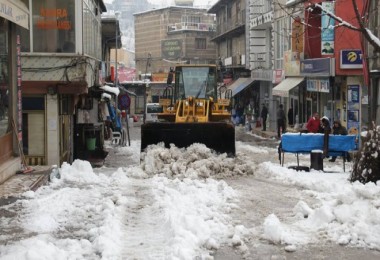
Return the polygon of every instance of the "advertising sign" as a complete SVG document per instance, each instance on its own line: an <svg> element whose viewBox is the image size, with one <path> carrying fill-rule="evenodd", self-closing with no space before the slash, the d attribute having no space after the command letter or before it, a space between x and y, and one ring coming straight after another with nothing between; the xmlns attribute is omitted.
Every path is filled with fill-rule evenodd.
<svg viewBox="0 0 380 260"><path fill-rule="evenodd" d="M347 100L348 104L347 115L347 129L349 133L358 133L360 130L360 90L359 85L348 85L347 88Z"/></svg>
<svg viewBox="0 0 380 260"><path fill-rule="evenodd" d="M362 51L360 50L356 50L350 49L352 50L341 50L340 57L340 68L345 69L359 69L363 68Z"/></svg>
<svg viewBox="0 0 380 260"><path fill-rule="evenodd" d="M284 53L284 68L285 76L300 76L300 56L298 52L286 51Z"/></svg>
<svg viewBox="0 0 380 260"><path fill-rule="evenodd" d="M329 78L324 79L318 78L308 78L307 81L307 91L314 92L318 92L329 93L330 91L330 83Z"/></svg>
<svg viewBox="0 0 380 260"><path fill-rule="evenodd" d="M303 76L334 76L335 72L334 63L334 59L330 58L320 58L318 59L311 59L301 60L300 70L300 74Z"/></svg>
<svg viewBox="0 0 380 260"><path fill-rule="evenodd" d="M297 21L293 21L292 26L292 45L291 47L293 52L303 53L304 49L304 40L303 35L304 37L304 31L303 24Z"/></svg>
<svg viewBox="0 0 380 260"><path fill-rule="evenodd" d="M334 26L335 20L328 14L334 14L334 2L322 2L322 9L325 11L322 11L321 26L321 49L322 55L330 55L334 54Z"/></svg>
<svg viewBox="0 0 380 260"><path fill-rule="evenodd" d="M177 59L181 57L182 51L182 40L176 39L172 39L174 40L163 40L161 43L162 57L166 59Z"/></svg>

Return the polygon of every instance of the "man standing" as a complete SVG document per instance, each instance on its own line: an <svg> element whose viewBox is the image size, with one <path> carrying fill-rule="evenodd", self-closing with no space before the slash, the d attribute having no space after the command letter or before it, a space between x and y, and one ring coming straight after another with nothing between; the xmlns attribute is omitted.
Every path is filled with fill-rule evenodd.
<svg viewBox="0 0 380 260"><path fill-rule="evenodd" d="M316 111L308 121L306 127L309 133L316 133L320 132L321 128L321 124L319 115Z"/></svg>
<svg viewBox="0 0 380 260"><path fill-rule="evenodd" d="M262 119L262 127L263 127L262 131L266 131L266 119L267 121L268 110L264 102L262 105L262 109L260 115Z"/></svg>
<svg viewBox="0 0 380 260"><path fill-rule="evenodd" d="M281 104L280 103L279 108L277 111L277 128L278 138L281 138L281 134L284 133L285 133L286 129L285 122L286 124L286 116L283 108L283 104Z"/></svg>

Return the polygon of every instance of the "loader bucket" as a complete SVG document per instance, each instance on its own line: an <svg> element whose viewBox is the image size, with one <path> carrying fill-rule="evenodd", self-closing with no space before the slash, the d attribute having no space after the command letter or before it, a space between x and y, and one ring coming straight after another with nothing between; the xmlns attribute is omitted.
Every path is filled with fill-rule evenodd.
<svg viewBox="0 0 380 260"><path fill-rule="evenodd" d="M221 122L193 123L181 123L159 122L149 122L141 126L141 151L145 150L147 146L164 142L165 147L169 148L171 143L175 145L175 146L180 148L187 147L194 143L201 143L218 153L227 153L228 156L235 156L235 131L234 127L231 123Z"/></svg>

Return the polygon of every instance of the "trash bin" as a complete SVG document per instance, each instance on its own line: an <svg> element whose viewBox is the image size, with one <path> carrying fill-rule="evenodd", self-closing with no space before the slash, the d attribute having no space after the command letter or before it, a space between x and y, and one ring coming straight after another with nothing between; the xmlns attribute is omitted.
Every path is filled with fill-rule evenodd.
<svg viewBox="0 0 380 260"><path fill-rule="evenodd" d="M310 168L316 170L320 171L319 170L323 171L323 151L321 150L312 150L310 156L311 164Z"/></svg>

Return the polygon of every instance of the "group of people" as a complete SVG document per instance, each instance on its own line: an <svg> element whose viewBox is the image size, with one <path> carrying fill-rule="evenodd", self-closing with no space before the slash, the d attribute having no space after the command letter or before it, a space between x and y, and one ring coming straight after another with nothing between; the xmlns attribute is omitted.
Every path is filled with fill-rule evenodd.
<svg viewBox="0 0 380 260"><path fill-rule="evenodd" d="M330 134L339 135L347 135L348 133L346 127L343 126L339 120L335 120L332 127L330 126L330 122L328 118L329 117L323 116L320 120L320 116L317 112L313 114L313 115L308 121L306 125L307 131L310 133L324 133L326 138L328 139L328 135ZM336 160L336 156L334 156L328 161L333 162ZM325 150L324 152L325 156L327 154L327 150ZM349 161L350 159L347 153L347 160ZM327 149L327 147L324 148Z"/></svg>

